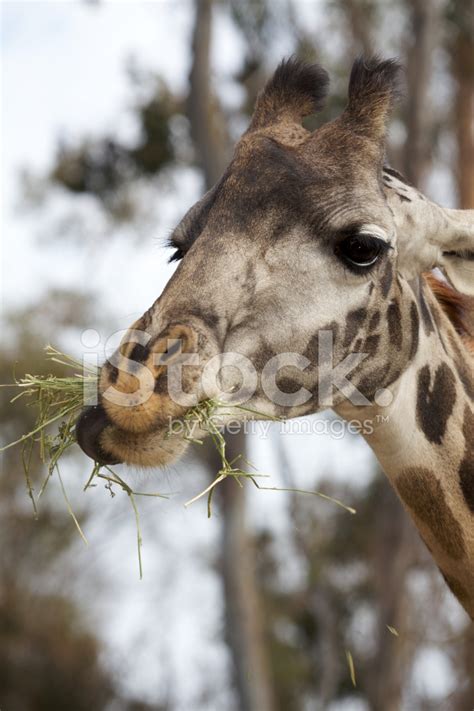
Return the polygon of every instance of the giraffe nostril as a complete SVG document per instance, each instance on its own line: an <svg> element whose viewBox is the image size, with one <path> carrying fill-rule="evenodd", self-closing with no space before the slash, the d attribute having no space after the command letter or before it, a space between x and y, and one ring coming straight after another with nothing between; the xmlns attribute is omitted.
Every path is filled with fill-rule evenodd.
<svg viewBox="0 0 474 711"><path fill-rule="evenodd" d="M166 352L162 354L160 358L161 362L168 362L173 359L173 357L185 349L183 347L182 339L176 339L171 341L170 345L168 345Z"/></svg>
<svg viewBox="0 0 474 711"><path fill-rule="evenodd" d="M150 354L150 351L148 347L137 342L133 347L130 354L130 359L137 362L143 362L147 360Z"/></svg>
<svg viewBox="0 0 474 711"><path fill-rule="evenodd" d="M105 411L101 405L96 405L85 408L80 415L76 424L76 438L79 445L84 452L92 459L100 464L106 465L119 464L120 460L104 450L100 443L100 436L105 428L111 424L109 419Z"/></svg>

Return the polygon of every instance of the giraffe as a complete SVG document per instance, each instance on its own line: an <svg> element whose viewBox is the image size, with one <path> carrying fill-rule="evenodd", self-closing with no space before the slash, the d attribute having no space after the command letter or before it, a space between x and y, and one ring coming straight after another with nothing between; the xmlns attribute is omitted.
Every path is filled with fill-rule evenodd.
<svg viewBox="0 0 474 711"><path fill-rule="evenodd" d="M77 423L77 442L94 460L161 467L179 458L189 443L169 429L170 418L182 418L194 402L233 391L260 417L297 417L331 408L342 418L372 422L365 436L456 598L474 619L474 345L462 313L474 291L474 212L440 208L384 163L387 123L397 92L400 68L396 61L370 57L356 60L350 75L347 106L338 118L310 132L303 125L303 118L321 109L328 89L328 74L318 65L308 65L293 58L282 62L257 99L253 117L220 181L189 210L170 237L178 267L156 303L132 326L115 354L101 368L99 404L85 408ZM258 417L247 412L239 411L240 419Z"/></svg>

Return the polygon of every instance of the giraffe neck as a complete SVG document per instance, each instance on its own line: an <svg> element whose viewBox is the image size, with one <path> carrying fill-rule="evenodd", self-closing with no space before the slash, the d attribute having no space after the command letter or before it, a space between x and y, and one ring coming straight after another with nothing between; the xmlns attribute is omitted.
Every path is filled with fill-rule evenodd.
<svg viewBox="0 0 474 711"><path fill-rule="evenodd" d="M390 406L364 408L364 419L369 413L374 429L366 438L420 533L452 591L474 620L474 360L432 294L418 292L418 307L421 314L418 351L407 369L391 389L394 397ZM345 418L361 417L359 408L344 406L337 411Z"/></svg>

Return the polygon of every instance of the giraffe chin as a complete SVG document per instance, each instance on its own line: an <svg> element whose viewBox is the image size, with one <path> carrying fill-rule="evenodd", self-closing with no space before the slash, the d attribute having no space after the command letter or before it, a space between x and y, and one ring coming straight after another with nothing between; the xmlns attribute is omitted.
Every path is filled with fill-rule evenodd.
<svg viewBox="0 0 474 711"><path fill-rule="evenodd" d="M186 450L189 443L181 436L170 435L167 428L147 433L137 433L125 432L113 427L108 427L102 434L100 440L102 448L109 452L113 452L120 459L121 463L143 467L163 467L177 461Z"/></svg>
<svg viewBox="0 0 474 711"><path fill-rule="evenodd" d="M122 463L131 464L146 467L156 466L161 467L177 460L187 448L188 442L181 437L173 435L166 426L157 427L152 431L144 433L123 430L116 426L109 417L102 405L96 405L84 409L76 424L76 435L78 443L83 451L92 459L102 465L110 465Z"/></svg>

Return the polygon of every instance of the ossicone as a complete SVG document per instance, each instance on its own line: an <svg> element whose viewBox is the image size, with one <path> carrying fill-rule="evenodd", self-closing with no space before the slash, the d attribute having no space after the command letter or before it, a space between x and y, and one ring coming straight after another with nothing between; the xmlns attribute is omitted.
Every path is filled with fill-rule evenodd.
<svg viewBox="0 0 474 711"><path fill-rule="evenodd" d="M347 123L352 131L379 141L385 137L387 121L394 104L400 93L402 67L396 59L383 60L375 54L371 57L359 57L353 64L349 81L348 96L348 104L341 118Z"/></svg>
<svg viewBox="0 0 474 711"><path fill-rule="evenodd" d="M328 91L329 83L329 77L326 71L318 64L308 64L293 56L281 62L273 75L259 95L249 130L258 130L285 121L291 121L300 123L305 116L318 112L322 107Z"/></svg>

